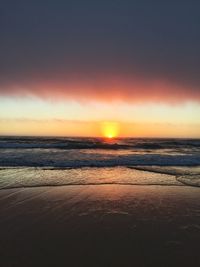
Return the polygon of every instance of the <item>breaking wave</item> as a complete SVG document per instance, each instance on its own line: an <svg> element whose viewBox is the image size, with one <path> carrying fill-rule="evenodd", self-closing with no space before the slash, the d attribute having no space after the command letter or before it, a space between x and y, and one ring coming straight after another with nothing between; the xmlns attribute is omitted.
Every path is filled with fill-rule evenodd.
<svg viewBox="0 0 200 267"><path fill-rule="evenodd" d="M121 138L115 139L111 141L106 140L102 138L67 138L61 137L57 138L37 137L0 137L0 149L15 149L19 148L24 149L32 149L37 148L44 149L48 149L52 148L57 149L115 149L145 149L149 150L166 149L200 149L200 140L188 139L151 139Z"/></svg>

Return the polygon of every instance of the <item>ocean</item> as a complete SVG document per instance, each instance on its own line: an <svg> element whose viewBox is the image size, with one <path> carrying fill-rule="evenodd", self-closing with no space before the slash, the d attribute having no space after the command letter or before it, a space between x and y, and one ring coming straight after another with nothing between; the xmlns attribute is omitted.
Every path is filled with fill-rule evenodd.
<svg viewBox="0 0 200 267"><path fill-rule="evenodd" d="M0 250L2 266L105 266L182 266L200 266L199 250L200 230L200 194L199 190L200 182L200 140L166 139L144 139L122 138L113 139L93 138L14 137L0 137L0 231L1 241Z"/></svg>
<svg viewBox="0 0 200 267"><path fill-rule="evenodd" d="M78 185L113 184L130 185L139 185L186 186L200 186L200 140L188 139L173 139L123 138L112 139L96 138L78 138L56 137L0 137L0 189L11 188L49 186Z"/></svg>

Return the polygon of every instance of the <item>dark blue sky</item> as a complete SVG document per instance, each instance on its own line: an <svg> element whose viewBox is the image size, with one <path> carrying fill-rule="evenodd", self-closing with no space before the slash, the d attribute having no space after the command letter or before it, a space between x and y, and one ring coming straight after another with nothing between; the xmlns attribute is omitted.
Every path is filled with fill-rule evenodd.
<svg viewBox="0 0 200 267"><path fill-rule="evenodd" d="M47 81L53 84L62 84L66 94L70 90L69 85L75 80L80 79L80 83L86 80L90 87L95 84L91 90L102 91L110 77L117 77L126 84L127 80L129 84L126 94L137 90L131 84L134 79L140 82L158 80L168 85L171 95L177 87L178 93L182 91L186 98L200 98L200 1L129 1L125 0L121 1L75 1L11 1L7 0L0 3L0 94L17 94L21 87L25 87L24 94L31 92L38 94L41 89L41 85ZM119 93L115 87L114 92ZM48 89L50 95L52 89ZM83 85L83 94L85 89Z"/></svg>

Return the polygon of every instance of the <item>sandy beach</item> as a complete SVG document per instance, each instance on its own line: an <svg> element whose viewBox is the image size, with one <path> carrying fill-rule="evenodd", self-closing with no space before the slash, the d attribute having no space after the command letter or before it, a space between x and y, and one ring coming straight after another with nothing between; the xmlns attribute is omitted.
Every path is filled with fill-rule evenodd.
<svg viewBox="0 0 200 267"><path fill-rule="evenodd" d="M0 263L1 267L20 266L72 266L76 267L83 266L169 266L200 266L199 248L200 242L200 195L199 188L184 186L106 185L72 185L67 186L11 189L0 190L0 234L1 238L0 249Z"/></svg>

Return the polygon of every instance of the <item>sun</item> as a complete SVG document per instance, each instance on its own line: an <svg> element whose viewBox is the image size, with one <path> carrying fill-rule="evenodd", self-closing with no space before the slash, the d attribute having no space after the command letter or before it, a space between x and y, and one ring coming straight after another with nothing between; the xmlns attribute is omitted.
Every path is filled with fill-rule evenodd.
<svg viewBox="0 0 200 267"><path fill-rule="evenodd" d="M111 139L117 137L119 134L119 123L115 122L103 122L101 125L102 135L107 138Z"/></svg>

